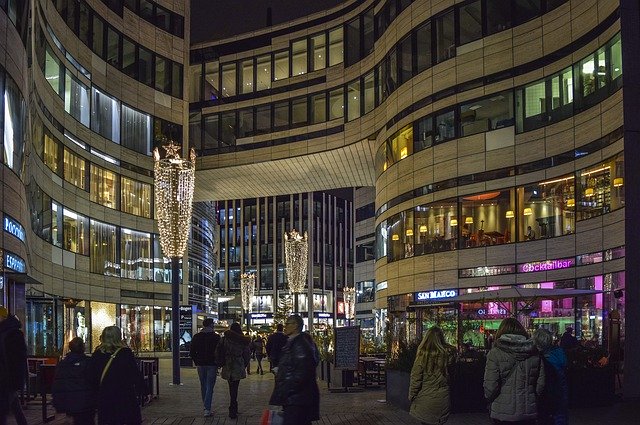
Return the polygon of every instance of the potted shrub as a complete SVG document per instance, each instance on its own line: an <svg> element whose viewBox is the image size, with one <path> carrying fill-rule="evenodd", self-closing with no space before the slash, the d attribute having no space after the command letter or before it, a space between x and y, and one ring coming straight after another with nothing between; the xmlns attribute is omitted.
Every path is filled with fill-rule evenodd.
<svg viewBox="0 0 640 425"><path fill-rule="evenodd" d="M387 402L408 412L410 407L410 402L408 398L410 374L416 355L419 341L408 344L401 339L397 344L397 350L390 355L387 362L386 371L386 398Z"/></svg>

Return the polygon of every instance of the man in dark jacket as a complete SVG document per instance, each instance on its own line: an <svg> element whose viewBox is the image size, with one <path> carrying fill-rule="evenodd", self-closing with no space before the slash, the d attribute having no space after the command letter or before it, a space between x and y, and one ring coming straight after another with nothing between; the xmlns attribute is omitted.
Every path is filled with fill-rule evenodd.
<svg viewBox="0 0 640 425"><path fill-rule="evenodd" d="M204 417L211 416L211 409L214 386L216 382L217 370L215 359L216 348L221 337L213 330L214 322L212 318L208 318L203 321L203 329L192 338L190 349L190 355L196 365L201 386L201 394L204 407Z"/></svg>
<svg viewBox="0 0 640 425"><path fill-rule="evenodd" d="M85 355L85 345L82 337L75 337L68 343L70 352L66 355L64 359L58 363L52 388L53 405L58 412L66 413L73 418L74 425L94 425L95 407L93 401L96 395L87 379L87 372L89 357Z"/></svg>
<svg viewBox="0 0 640 425"><path fill-rule="evenodd" d="M283 406L284 412L284 418L283 425L311 425L312 421L319 420L319 391L316 380L316 367L319 361L319 354L316 346L311 337L308 333L302 333L303 321L299 315L292 315L287 320L285 326L285 333L289 338L282 350L278 365L274 390L270 400L270 404Z"/></svg>
<svg viewBox="0 0 640 425"><path fill-rule="evenodd" d="M267 340L266 347L267 356L269 357L270 365L270 371L277 372L277 368L281 353L281 351L289 338L283 333L283 325L279 323L276 328L277 331L269 336Z"/></svg>
<svg viewBox="0 0 640 425"><path fill-rule="evenodd" d="M0 306L0 420L0 424L5 424L9 412L12 411L18 425L26 425L27 423L19 403L18 394L24 385L26 376L26 345L23 333L20 329L21 325L16 316L9 314L6 308Z"/></svg>

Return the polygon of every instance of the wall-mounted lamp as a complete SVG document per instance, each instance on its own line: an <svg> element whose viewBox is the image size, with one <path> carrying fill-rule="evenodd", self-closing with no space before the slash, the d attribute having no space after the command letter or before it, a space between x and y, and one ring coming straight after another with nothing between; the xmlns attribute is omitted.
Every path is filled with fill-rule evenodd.
<svg viewBox="0 0 640 425"><path fill-rule="evenodd" d="M509 219L514 218L514 211L512 210L508 210L507 212L506 210L505 218Z"/></svg>
<svg viewBox="0 0 640 425"><path fill-rule="evenodd" d="M619 187L623 186L623 182L624 182L622 177L616 177L618 178L614 178L613 182L613 186L615 187Z"/></svg>
<svg viewBox="0 0 640 425"><path fill-rule="evenodd" d="M392 240L395 241L399 240L399 235L397 234L393 234L392 236Z"/></svg>
<svg viewBox="0 0 640 425"><path fill-rule="evenodd" d="M532 209L529 207L525 208L524 207L523 214L524 216L528 216L532 215Z"/></svg>
<svg viewBox="0 0 640 425"><path fill-rule="evenodd" d="M406 233L406 236L413 236L414 234L413 229L407 229L405 233Z"/></svg>
<svg viewBox="0 0 640 425"><path fill-rule="evenodd" d="M465 224L473 224L474 220L473 222L473 217L469 217L471 216L465 218Z"/></svg>
<svg viewBox="0 0 640 425"><path fill-rule="evenodd" d="M450 224L453 228L454 227L458 225L458 220L456 219L452 219L450 220Z"/></svg>
<svg viewBox="0 0 640 425"><path fill-rule="evenodd" d="M420 233L426 233L428 229L426 225L420 225L419 230Z"/></svg>

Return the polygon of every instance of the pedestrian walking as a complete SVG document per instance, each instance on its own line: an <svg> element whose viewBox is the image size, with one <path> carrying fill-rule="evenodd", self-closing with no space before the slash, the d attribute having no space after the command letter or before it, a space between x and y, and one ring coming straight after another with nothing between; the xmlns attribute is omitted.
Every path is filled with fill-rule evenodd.
<svg viewBox="0 0 640 425"><path fill-rule="evenodd" d="M505 423L511 424L534 425L537 417L537 399L543 392L545 381L545 372L544 365L533 342L522 325L514 318L503 319L498 329L494 346L488 353L484 377L484 396L491 404L490 415L495 425Z"/></svg>
<svg viewBox="0 0 640 425"><path fill-rule="evenodd" d="M543 425L566 425L568 422L568 393L567 370L567 358L563 349L553 344L553 336L548 330L540 328L534 332L533 339L536 346L543 357L545 376L545 388L542 396L539 400L538 413L538 424Z"/></svg>
<svg viewBox="0 0 640 425"><path fill-rule="evenodd" d="M237 418L238 412L238 403L237 399L240 380L246 378L246 369L250 361L250 339L244 336L239 323L233 323L228 330L224 332L223 337L218 344L216 351L216 363L222 367L221 377L228 381L230 399L229 412L229 417L233 419Z"/></svg>
<svg viewBox="0 0 640 425"><path fill-rule="evenodd" d="M139 397L148 398L147 390L133 353L122 340L122 332L118 326L107 326L103 331L100 337L100 344L93 353L89 365L88 374L90 382L97 392L98 425L140 425L142 420Z"/></svg>
<svg viewBox="0 0 640 425"><path fill-rule="evenodd" d="M265 343L263 338L259 334L252 343L252 348L255 353L255 357L258 364L256 372L263 376L264 373L262 365L262 361L266 354L265 347Z"/></svg>
<svg viewBox="0 0 640 425"><path fill-rule="evenodd" d="M217 375L217 368L215 356L217 346L221 338L214 330L214 322L212 318L208 318L203 320L203 327L201 331L194 335L191 342L190 349L190 355L196 366L201 388L201 394L204 410L204 417L212 416L212 403L213 393Z"/></svg>
<svg viewBox="0 0 640 425"><path fill-rule="evenodd" d="M0 425L5 425L9 414L12 413L18 425L28 425L21 407L18 395L23 388L27 374L26 365L26 345L24 335L21 329L21 323L15 315L9 314L8 310L4 307L0 306L0 421Z"/></svg>
<svg viewBox="0 0 640 425"><path fill-rule="evenodd" d="M284 332L289 338L282 349L278 364L278 368L275 380L275 387L271 396L269 404L283 406L283 425L311 425L312 421L319 420L319 391L316 378L316 368L319 362L319 352L311 336L307 333L302 333L303 321L301 316L296 314L291 316L286 320Z"/></svg>
<svg viewBox="0 0 640 425"><path fill-rule="evenodd" d="M75 337L68 343L69 352L57 365L52 388L52 404L58 412L66 414L72 418L74 425L93 425L95 414L95 394L88 378L89 357L85 353L85 345L82 337Z"/></svg>
<svg viewBox="0 0 640 425"><path fill-rule="evenodd" d="M278 323L276 327L276 332L272 334L267 338L266 347L266 352L269 359L270 365L270 372L276 373L281 351L289 338L283 333L283 323Z"/></svg>
<svg viewBox="0 0 640 425"><path fill-rule="evenodd" d="M445 423L448 419L450 412L450 381L449 369L455 358L455 349L446 343L442 330L438 327L434 326L427 331L418 348L415 360L410 374L409 397L411 403L410 414L424 424L436 425Z"/></svg>

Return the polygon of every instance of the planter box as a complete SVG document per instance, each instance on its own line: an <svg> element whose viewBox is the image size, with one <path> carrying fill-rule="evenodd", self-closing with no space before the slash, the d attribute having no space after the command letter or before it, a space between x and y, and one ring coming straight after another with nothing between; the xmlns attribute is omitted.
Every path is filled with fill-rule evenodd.
<svg viewBox="0 0 640 425"><path fill-rule="evenodd" d="M387 403L391 404L408 412L411 404L408 398L410 376L409 372L387 369L386 372L386 397Z"/></svg>

